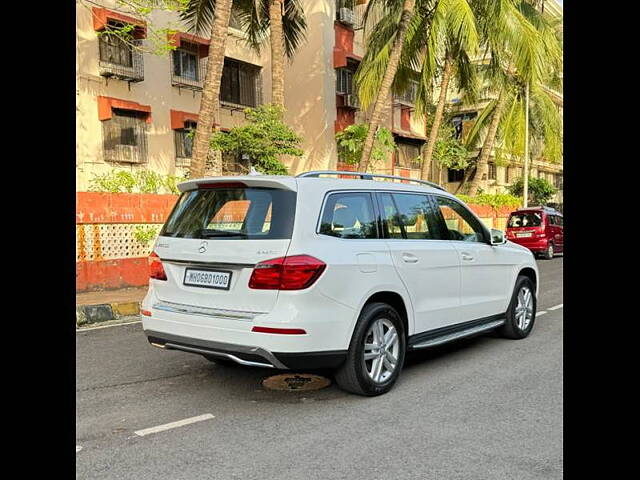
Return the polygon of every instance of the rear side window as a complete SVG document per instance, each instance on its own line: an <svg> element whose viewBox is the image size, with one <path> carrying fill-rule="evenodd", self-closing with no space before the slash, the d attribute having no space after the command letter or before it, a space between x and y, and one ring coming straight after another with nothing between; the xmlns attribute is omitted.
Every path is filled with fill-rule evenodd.
<svg viewBox="0 0 640 480"><path fill-rule="evenodd" d="M419 240L434 239L438 238L438 230L436 217L434 215L428 196L420 194L414 194L382 193L380 197L383 213L383 221L387 232L388 238L397 239L403 238L413 240Z"/></svg>
<svg viewBox="0 0 640 480"><path fill-rule="evenodd" d="M522 213L513 213L509 219L507 226L511 228L528 227L538 227L542 225L542 217L541 213L537 212L524 212Z"/></svg>
<svg viewBox="0 0 640 480"><path fill-rule="evenodd" d="M287 239L291 238L295 213L296 193L287 190L245 187L222 187L189 191L182 194L159 235L170 237L204 239Z"/></svg>
<svg viewBox="0 0 640 480"><path fill-rule="evenodd" d="M378 238L377 227L373 206L371 194L363 192L364 193L333 193L328 196L325 205L322 216L319 233L325 235L348 239L365 239Z"/></svg>

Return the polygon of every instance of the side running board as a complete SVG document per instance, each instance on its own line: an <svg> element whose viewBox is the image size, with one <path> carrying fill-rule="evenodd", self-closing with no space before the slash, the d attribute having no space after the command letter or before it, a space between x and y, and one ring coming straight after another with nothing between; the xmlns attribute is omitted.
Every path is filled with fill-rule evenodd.
<svg viewBox="0 0 640 480"><path fill-rule="evenodd" d="M466 337L474 335L497 328L505 323L505 316L496 316L476 321L468 322L450 327L446 327L421 334L415 335L409 338L409 349L418 349L436 346Z"/></svg>

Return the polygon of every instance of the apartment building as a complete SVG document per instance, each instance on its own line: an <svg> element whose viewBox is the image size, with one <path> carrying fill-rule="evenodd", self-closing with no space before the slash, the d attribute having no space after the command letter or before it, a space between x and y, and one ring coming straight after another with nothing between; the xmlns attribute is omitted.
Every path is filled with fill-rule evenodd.
<svg viewBox="0 0 640 480"><path fill-rule="evenodd" d="M78 191L86 190L92 177L113 169L148 169L162 174L181 175L188 171L191 153L191 141L186 132L196 125L208 53L208 39L188 33L176 14L155 12L150 20L155 29L167 27L177 30L172 39L177 49L164 55L152 54L98 33L109 26L131 25L135 43L144 48L150 28L144 21L118 9L118 3L113 0L91 2L77 1L77 120L76 183ZM285 69L285 120L303 139L304 156L282 159L292 174L319 169L349 169L340 160L334 134L351 124L367 121L367 113L361 109L353 87L353 76L365 53L362 19L367 0L302 0L308 26L306 41ZM266 45L259 55L246 46L245 37L236 20L232 17L228 34L220 97L220 127L223 132L245 121L244 109L271 102L271 65L269 49ZM418 178L420 174L419 156L427 138L425 117L416 115L414 106L416 87L414 83L401 95L395 95L389 100L385 125L393 134L398 149L388 158L373 166L376 172ZM518 171L493 166L484 187L486 191L500 190L518 175ZM242 173L248 170L248 159L224 154L223 169L225 173ZM439 170L435 164L431 175L455 191L460 172ZM477 111L460 109L460 118L456 120L461 135ZM556 167L544 166L539 169L546 175L557 175Z"/></svg>

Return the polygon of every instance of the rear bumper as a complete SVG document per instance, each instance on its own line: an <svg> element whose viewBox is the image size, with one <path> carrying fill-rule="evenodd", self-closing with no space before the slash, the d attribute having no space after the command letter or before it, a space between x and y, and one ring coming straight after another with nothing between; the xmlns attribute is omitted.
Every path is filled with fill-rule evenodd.
<svg viewBox="0 0 640 480"><path fill-rule="evenodd" d="M509 238L508 240L529 249L530 250L536 252L544 252L548 247L548 238L537 239L523 238Z"/></svg>
<svg viewBox="0 0 640 480"><path fill-rule="evenodd" d="M192 338L158 332L150 330L145 330L149 343L159 348L179 350L198 354L224 358L232 360L241 365L259 367L283 369L305 369L336 368L346 359L347 351L332 351L295 353L287 352L283 353L273 352L261 347L232 344Z"/></svg>

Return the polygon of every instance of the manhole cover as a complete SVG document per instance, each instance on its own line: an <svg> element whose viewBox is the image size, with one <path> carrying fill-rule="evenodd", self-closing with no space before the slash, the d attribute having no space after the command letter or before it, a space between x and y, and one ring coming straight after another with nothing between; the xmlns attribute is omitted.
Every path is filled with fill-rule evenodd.
<svg viewBox="0 0 640 480"><path fill-rule="evenodd" d="M282 374L266 378L262 383L264 387L270 390L285 391L309 391L318 390L327 387L331 383L329 379L321 376L310 374Z"/></svg>

